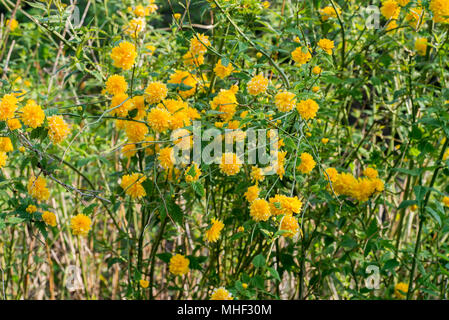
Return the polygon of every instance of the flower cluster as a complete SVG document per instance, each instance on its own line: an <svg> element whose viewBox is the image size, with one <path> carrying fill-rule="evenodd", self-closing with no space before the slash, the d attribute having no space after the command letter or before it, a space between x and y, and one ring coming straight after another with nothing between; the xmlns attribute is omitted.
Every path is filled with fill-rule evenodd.
<svg viewBox="0 0 449 320"><path fill-rule="evenodd" d="M333 168L330 168L326 170L325 176L327 180L328 175L333 191L338 195L345 195L353 198L360 202L364 202L374 195L384 191L384 185L383 181L379 179L377 170L368 167L364 172L365 177L357 178L350 174L345 172L339 173Z"/></svg>

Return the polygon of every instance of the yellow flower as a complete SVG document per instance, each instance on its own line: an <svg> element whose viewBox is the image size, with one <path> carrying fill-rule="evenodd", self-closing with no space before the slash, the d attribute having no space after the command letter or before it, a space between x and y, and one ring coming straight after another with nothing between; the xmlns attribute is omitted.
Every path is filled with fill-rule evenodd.
<svg viewBox="0 0 449 320"><path fill-rule="evenodd" d="M404 7L405 6L411 1L409 0L397 0L400 6Z"/></svg>
<svg viewBox="0 0 449 320"><path fill-rule="evenodd" d="M28 185L27 184L28 193L34 198L41 201L44 201L48 199L50 195L50 193L47 187L46 186L46 180L41 176L40 175L37 179L33 176L29 178Z"/></svg>
<svg viewBox="0 0 449 320"><path fill-rule="evenodd" d="M365 202L372 196L381 192L384 190L384 183L377 177L377 173L374 169L370 170L365 170L364 173L368 178L361 178L357 179L352 175L347 173L343 173L339 174L334 168L330 168L325 171L330 177L332 184L333 189L337 195L344 195L349 196L355 199L360 202ZM326 174L325 176L326 180L327 178Z"/></svg>
<svg viewBox="0 0 449 320"><path fill-rule="evenodd" d="M206 232L204 236L205 240L209 242L215 242L219 239L221 232L224 227L223 221L217 220L213 218L211 221L211 226Z"/></svg>
<svg viewBox="0 0 449 320"><path fill-rule="evenodd" d="M240 121L236 120L232 120L234 121L229 121L227 124L227 128L232 130L236 130L239 129L240 125Z"/></svg>
<svg viewBox="0 0 449 320"><path fill-rule="evenodd" d="M178 92L181 97L185 99L189 98L190 97L195 94L196 90L197 81L189 72L185 71L176 70L170 77L168 83L174 84L178 84L179 85Z"/></svg>
<svg viewBox="0 0 449 320"><path fill-rule="evenodd" d="M185 110L180 110L172 114L170 121L170 129L174 130L176 129L180 129L186 126L190 125L190 120Z"/></svg>
<svg viewBox="0 0 449 320"><path fill-rule="evenodd" d="M298 47L290 54L292 55L292 59L300 66L307 63L312 57L309 48L304 48Z"/></svg>
<svg viewBox="0 0 449 320"><path fill-rule="evenodd" d="M291 215L287 215L282 218L280 226L280 230L286 231L288 232L283 233L284 238L285 237L291 237L295 236L299 229L299 225L297 219L295 218Z"/></svg>
<svg viewBox="0 0 449 320"><path fill-rule="evenodd" d="M149 15L149 9L144 7L141 5L137 5L134 10L134 14L139 17L143 17Z"/></svg>
<svg viewBox="0 0 449 320"><path fill-rule="evenodd" d="M427 46L428 42L427 38L421 37L422 38L417 38L415 42L415 49L419 55L424 56L426 55L427 50Z"/></svg>
<svg viewBox="0 0 449 320"><path fill-rule="evenodd" d="M282 181L285 171L285 166L284 168L285 161L285 157L287 153L287 151L278 151L277 154L277 158L275 162L274 166L273 166L280 178Z"/></svg>
<svg viewBox="0 0 449 320"><path fill-rule="evenodd" d="M222 64L222 60L220 59L215 66L214 69L215 74L220 78L223 79L232 74L234 70L234 68L230 62L229 61L227 66L225 66Z"/></svg>
<svg viewBox="0 0 449 320"><path fill-rule="evenodd" d="M334 168L329 168L325 170L324 176L326 180L330 179L332 183L336 181L338 175L338 171Z"/></svg>
<svg viewBox="0 0 449 320"><path fill-rule="evenodd" d="M37 211L37 207L34 205L29 205L26 209L26 213L27 211L30 215L31 214Z"/></svg>
<svg viewBox="0 0 449 320"><path fill-rule="evenodd" d="M152 129L156 131L157 132L165 132L170 126L171 114L164 108L165 109L157 107L151 109L148 113L147 117L147 121Z"/></svg>
<svg viewBox="0 0 449 320"><path fill-rule="evenodd" d="M396 20L390 20L386 26L386 30L389 31L397 28L398 26ZM393 32L395 32L394 30Z"/></svg>
<svg viewBox="0 0 449 320"><path fill-rule="evenodd" d="M14 94L8 94L4 95L0 102L0 121L4 121L8 119L13 117L15 112L17 108L17 104L18 100Z"/></svg>
<svg viewBox="0 0 449 320"><path fill-rule="evenodd" d="M17 20L15 19L11 19L6 20L6 25L9 26L10 30L13 31L17 28L19 24Z"/></svg>
<svg viewBox="0 0 449 320"><path fill-rule="evenodd" d="M174 152L173 148L169 147L165 147L159 151L158 160L163 168L166 169L170 169L174 166L175 162Z"/></svg>
<svg viewBox="0 0 449 320"><path fill-rule="evenodd" d="M244 232L245 230L246 229L242 226L239 226L237 230L237 232Z"/></svg>
<svg viewBox="0 0 449 320"><path fill-rule="evenodd" d="M183 62L186 67L190 70L197 68L200 66L204 64L204 55L200 54L201 55L194 55L192 52L188 51L187 53L183 55Z"/></svg>
<svg viewBox="0 0 449 320"><path fill-rule="evenodd" d="M406 22L407 20L411 26L416 29L423 23L424 23L425 19L424 16L425 16L423 8L420 6L419 6L415 8L410 8L410 10L407 14L405 18Z"/></svg>
<svg viewBox="0 0 449 320"><path fill-rule="evenodd" d="M253 95L257 95L261 93L265 93L268 87L268 79L263 76L263 74L259 74L254 77L248 82L247 87L249 94Z"/></svg>
<svg viewBox="0 0 449 320"><path fill-rule="evenodd" d="M392 19L396 19L399 17L400 11L401 10L396 0L386 0L382 2L382 6L380 9L381 13L387 20Z"/></svg>
<svg viewBox="0 0 449 320"><path fill-rule="evenodd" d="M170 258L169 271L175 275L182 275L180 276L187 274L189 271L189 265L190 261L182 255L181 254L177 254L173 256Z"/></svg>
<svg viewBox="0 0 449 320"><path fill-rule="evenodd" d="M242 283L242 287L243 289L247 289L248 285L247 283Z"/></svg>
<svg viewBox="0 0 449 320"><path fill-rule="evenodd" d="M443 196L443 202L445 206L449 207L449 197L445 196L444 198Z"/></svg>
<svg viewBox="0 0 449 320"><path fill-rule="evenodd" d="M396 284L394 290L394 295L399 299L403 299L405 298L408 291L408 284L401 282L400 282Z"/></svg>
<svg viewBox="0 0 449 320"><path fill-rule="evenodd" d="M251 176L251 181L252 181L256 183L260 182L264 180L265 176L263 173L262 169L258 168L257 166L253 166L252 169L250 176Z"/></svg>
<svg viewBox="0 0 449 320"><path fill-rule="evenodd" d="M198 180L202 173L197 164L195 163L194 163L186 169L185 180L189 183L193 182L198 181Z"/></svg>
<svg viewBox="0 0 449 320"><path fill-rule="evenodd" d="M156 49L156 47L152 45L149 44L144 47L147 49L148 52L146 53L151 56L152 54L153 56L153 54Z"/></svg>
<svg viewBox="0 0 449 320"><path fill-rule="evenodd" d="M446 161L448 158L449 160L449 149L447 150L446 150L443 156L443 160ZM445 104L449 104L449 101L446 101Z"/></svg>
<svg viewBox="0 0 449 320"><path fill-rule="evenodd" d="M176 13L172 16L176 19L174 20L179 20L181 18L181 14L180 13Z"/></svg>
<svg viewBox="0 0 449 320"><path fill-rule="evenodd" d="M54 227L56 226L56 217L54 213L49 211L44 211L42 215L42 218L43 220L46 224L51 226Z"/></svg>
<svg viewBox="0 0 449 320"><path fill-rule="evenodd" d="M324 21L326 21L330 18L335 18L337 17L337 13L333 7L332 6L328 6L320 10L321 19ZM340 15L341 10L338 7L337 10Z"/></svg>
<svg viewBox="0 0 449 320"><path fill-rule="evenodd" d="M137 151L138 151L136 145L134 144L126 144L122 149L121 151L123 155L127 158L130 158L136 155Z"/></svg>
<svg viewBox="0 0 449 320"><path fill-rule="evenodd" d="M262 199L256 199L251 203L250 208L250 216L256 221L267 221L270 217L271 215L269 203L266 200Z"/></svg>
<svg viewBox="0 0 449 320"><path fill-rule="evenodd" d="M134 173L130 175L124 175L120 184L120 186L124 189L126 194L132 197L133 199L138 198L145 196L146 196L146 194L145 190L141 184L143 182L147 179L146 178L143 174L139 173Z"/></svg>
<svg viewBox="0 0 449 320"><path fill-rule="evenodd" d="M157 12L155 11L159 8L158 7L155 3L154 5L155 0L148 0L149 4L147 8L148 8L149 12L152 13Z"/></svg>
<svg viewBox="0 0 449 320"><path fill-rule="evenodd" d="M62 116L58 115L53 115L55 116L48 117L49 130L48 134L50 139L54 144L58 144L63 141L70 132L70 129L67 123L64 121Z"/></svg>
<svg viewBox="0 0 449 320"><path fill-rule="evenodd" d="M313 92L316 93L318 92L320 88L317 86L313 86L312 89Z"/></svg>
<svg viewBox="0 0 449 320"><path fill-rule="evenodd" d="M234 116L238 104L236 94L238 90L237 86L233 85L229 90L221 89L219 93L210 102L211 109L216 110L218 107L218 111L223 112L219 115L224 121L229 121Z"/></svg>
<svg viewBox="0 0 449 320"><path fill-rule="evenodd" d="M83 214L79 214L72 218L71 219L71 228L74 235L86 236L90 230L92 222L90 218L87 216Z"/></svg>
<svg viewBox="0 0 449 320"><path fill-rule="evenodd" d="M33 100L28 100L26 105L20 110L21 112L21 119L24 124L32 128L36 128L42 125L45 119L45 114L41 107Z"/></svg>
<svg viewBox="0 0 449 320"><path fill-rule="evenodd" d="M129 23L129 24L124 27L124 31L133 38L136 38L139 34L145 30L146 23L144 18L133 18Z"/></svg>
<svg viewBox="0 0 449 320"><path fill-rule="evenodd" d="M6 165L6 161L8 158L7 154L4 152L0 152L0 168L4 167Z"/></svg>
<svg viewBox="0 0 449 320"><path fill-rule="evenodd" d="M327 144L329 141L329 139L327 138L322 138L321 141L323 144Z"/></svg>
<svg viewBox="0 0 449 320"><path fill-rule="evenodd" d="M295 107L296 103L296 98L295 94L285 91L278 93L275 97L275 104L279 111L284 112L290 111Z"/></svg>
<svg viewBox="0 0 449 320"><path fill-rule="evenodd" d="M262 4L262 6L266 9L270 7L270 2L268 1L263 1Z"/></svg>
<svg viewBox="0 0 449 320"><path fill-rule="evenodd" d="M142 286L140 287L145 289L148 288L149 284L149 281L142 279L140 280L139 281L139 285Z"/></svg>
<svg viewBox="0 0 449 320"><path fill-rule="evenodd" d="M449 23L449 1L445 0L432 0L429 7L433 14L433 18L434 22L441 23Z"/></svg>
<svg viewBox="0 0 449 320"><path fill-rule="evenodd" d="M14 118L7 120L7 124L10 130L12 131L18 129L20 129L22 126L19 120Z"/></svg>
<svg viewBox="0 0 449 320"><path fill-rule="evenodd" d="M106 86L106 91L111 94L114 95L125 93L128 87L128 85L124 77L120 75L115 74L111 76L107 79Z"/></svg>
<svg viewBox="0 0 449 320"><path fill-rule="evenodd" d="M302 207L302 202L297 196L293 197L289 197L282 195L277 194L269 199L270 211L272 215L281 215L279 214L291 215L299 213Z"/></svg>
<svg viewBox="0 0 449 320"><path fill-rule="evenodd" d="M144 96L140 95L136 96L135 96L131 99L131 103L130 108L132 108L131 110L137 109L137 112L136 116L132 119L137 120L142 120L145 118L146 114L146 109Z"/></svg>
<svg viewBox="0 0 449 320"><path fill-rule="evenodd" d="M0 152L4 152L6 153L14 150L12 143L9 137L0 137Z"/></svg>
<svg viewBox="0 0 449 320"><path fill-rule="evenodd" d="M300 166L299 164L297 168L301 173L305 173L306 174L311 172L316 165L316 163L313 158L309 153L308 153L305 152L300 155L301 161Z"/></svg>
<svg viewBox="0 0 449 320"><path fill-rule="evenodd" d="M123 41L117 46L112 49L111 53L111 57L113 60L113 66L127 70L131 69L135 62L136 56L137 58L137 53L135 47L131 42Z"/></svg>
<svg viewBox="0 0 449 320"><path fill-rule="evenodd" d="M363 171L363 175L369 178L374 179L378 177L378 171L376 169L368 167L369 168L367 168Z"/></svg>
<svg viewBox="0 0 449 320"><path fill-rule="evenodd" d="M368 178L359 178L356 183L353 187L351 194L347 195L351 196L360 202L364 202L368 200L376 191L376 185L373 180L372 180Z"/></svg>
<svg viewBox="0 0 449 320"><path fill-rule="evenodd" d="M321 74L322 70L319 66L315 66L312 70L313 73L317 75Z"/></svg>
<svg viewBox="0 0 449 320"><path fill-rule="evenodd" d="M222 173L227 175L229 176L236 175L240 171L242 164L241 160L239 159L235 153L223 153L221 162L219 166Z"/></svg>
<svg viewBox="0 0 449 320"><path fill-rule="evenodd" d="M156 153L154 152L159 152L159 145L153 141L156 141L154 137L155 136L149 135L151 136L147 136L146 142L142 143L141 145L144 149L145 147L145 154L148 155L153 155Z"/></svg>
<svg viewBox="0 0 449 320"><path fill-rule="evenodd" d="M125 117L128 115L128 111L131 110L132 106L132 101L128 96L126 93L120 93L112 97L111 102L110 109L112 109L110 114L120 117Z"/></svg>
<svg viewBox="0 0 449 320"><path fill-rule="evenodd" d="M130 142L139 142L144 140L145 136L148 132L149 131L147 126L145 123L134 121L126 121L125 125L126 135Z"/></svg>
<svg viewBox="0 0 449 320"><path fill-rule="evenodd" d="M334 42L328 39L324 38L322 39L320 39L317 44L320 48L328 54L330 55L332 54L332 50L334 47Z"/></svg>
<svg viewBox="0 0 449 320"><path fill-rule="evenodd" d="M319 106L315 101L311 99L306 99L308 100L303 100L298 103L296 107L296 108L298 112L304 120L314 119L319 108Z"/></svg>
<svg viewBox="0 0 449 320"><path fill-rule="evenodd" d="M344 194L348 195L352 194L352 191L357 183L357 181L352 174L346 173L342 172L344 173L340 173L335 176L335 181L331 181L333 182L333 188L335 192L337 195ZM328 170L331 170L329 169L325 171L330 175Z"/></svg>
<svg viewBox="0 0 449 320"><path fill-rule="evenodd" d="M205 54L207 51L207 46L210 46L211 44L208 38L208 36L202 34L198 34L193 37L190 42L190 47L189 51L194 55L196 56Z"/></svg>
<svg viewBox="0 0 449 320"><path fill-rule="evenodd" d="M214 289L214 290L211 296L210 300L233 300L232 294L224 288L222 287Z"/></svg>
<svg viewBox="0 0 449 320"><path fill-rule="evenodd" d="M255 185L248 188L244 195L248 202L250 203L257 199L259 196L259 189L257 185Z"/></svg>

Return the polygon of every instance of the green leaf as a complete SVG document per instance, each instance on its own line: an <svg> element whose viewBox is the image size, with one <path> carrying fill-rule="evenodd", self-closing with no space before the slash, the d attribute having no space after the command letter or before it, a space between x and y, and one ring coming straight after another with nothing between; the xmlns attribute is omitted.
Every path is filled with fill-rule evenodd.
<svg viewBox="0 0 449 320"><path fill-rule="evenodd" d="M343 238L342 243L341 241L341 246L348 249L352 249L356 247L357 247L357 243L351 236L347 235L346 234Z"/></svg>
<svg viewBox="0 0 449 320"><path fill-rule="evenodd" d="M169 263L172 256L173 255L167 252L164 253L160 253L156 255L156 256L164 262L167 263Z"/></svg>
<svg viewBox="0 0 449 320"><path fill-rule="evenodd" d="M6 221L7 224L17 224L22 223L25 219L17 217L8 217Z"/></svg>
<svg viewBox="0 0 449 320"><path fill-rule="evenodd" d="M416 169L410 170L402 168L394 168L391 170L395 171L408 175L413 176L417 176L419 175L421 171L420 169Z"/></svg>
<svg viewBox="0 0 449 320"><path fill-rule="evenodd" d="M415 200L406 200L402 201L400 205L399 205L397 209L399 210L400 209L406 208L413 205L417 204L417 201Z"/></svg>
<svg viewBox="0 0 449 320"><path fill-rule="evenodd" d="M384 264L383 270L390 270L395 268L400 265L398 261L394 259L389 259L391 260L386 261L385 266Z"/></svg>
<svg viewBox="0 0 449 320"><path fill-rule="evenodd" d="M83 209L83 213L86 215L88 215L92 213L94 208L98 205L95 203L93 203L87 207Z"/></svg>
<svg viewBox="0 0 449 320"><path fill-rule="evenodd" d="M442 226L442 223L441 218L437 212L433 209L430 207L426 207L426 210L435 221L441 226Z"/></svg>
<svg viewBox="0 0 449 320"><path fill-rule="evenodd" d="M230 241L234 241L241 238L245 235L243 232L240 232L233 234L230 239Z"/></svg>
<svg viewBox="0 0 449 320"><path fill-rule="evenodd" d="M250 284L262 290L264 290L265 289L264 284L264 278L259 275L255 275L257 276L252 277L250 281Z"/></svg>
<svg viewBox="0 0 449 320"><path fill-rule="evenodd" d="M41 221L37 222L35 224L36 228L37 227L44 237L46 240L48 237L48 232L47 232L45 223Z"/></svg>
<svg viewBox="0 0 449 320"><path fill-rule="evenodd" d="M261 254L260 254L255 257L254 258L252 262L255 267L258 268L265 266L265 257Z"/></svg>
<svg viewBox="0 0 449 320"><path fill-rule="evenodd" d="M414 190L415 197L418 203L421 203L422 199L423 200L426 193L426 188L418 185L419 186L415 186L413 190Z"/></svg>
<svg viewBox="0 0 449 320"><path fill-rule="evenodd" d="M174 201L175 200L169 199L167 198L166 202L168 213L168 214L174 221L176 223L182 226L183 222L183 218L184 216L181 209ZM166 211L165 210L164 204L162 204L162 210Z"/></svg>
<svg viewBox="0 0 449 320"><path fill-rule="evenodd" d="M203 197L205 195L205 191L203 185L199 182L197 181L192 183L192 187L195 192L196 193L201 197Z"/></svg>
<svg viewBox="0 0 449 320"><path fill-rule="evenodd" d="M418 140L422 138L422 132L417 125L413 126L411 131L409 135L410 138L413 139Z"/></svg>
<svg viewBox="0 0 449 320"><path fill-rule="evenodd" d="M272 276L274 278L279 281L281 281L279 274L277 270L271 267L269 267L268 270Z"/></svg>
<svg viewBox="0 0 449 320"><path fill-rule="evenodd" d="M228 66L230 62L228 58L224 57L222 58L221 59L221 64L225 67L227 67Z"/></svg>

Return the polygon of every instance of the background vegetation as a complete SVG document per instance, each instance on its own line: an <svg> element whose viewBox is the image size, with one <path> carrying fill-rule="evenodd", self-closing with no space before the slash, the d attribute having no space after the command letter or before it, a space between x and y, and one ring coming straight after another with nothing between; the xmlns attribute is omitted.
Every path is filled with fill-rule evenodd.
<svg viewBox="0 0 449 320"><path fill-rule="evenodd" d="M87 1L73 2L79 10L80 26L73 25L73 5L59 1L0 0L2 6L0 43L1 97L12 93L21 99L14 118L21 119L20 109L31 98L45 111L46 122L35 129L25 125L13 131L5 121L0 121L1 136L10 138L13 147L0 174L0 290L2 299L208 299L222 286L236 299L446 299L448 295L449 253L448 182L449 170L446 150L449 142L448 31L449 0L398 1L278 0L265 3L253 0ZM280 229L284 215L256 222L244 193L255 184L251 177L252 166L244 164L237 175L228 175L216 164L202 166L199 180L188 182L189 169L178 165L168 170L160 165L160 150L173 144L168 133L157 132L146 117L141 121L149 127L145 142L134 143L136 154L126 158L122 148L130 143L118 120L132 122L137 110L132 110L123 117L110 112L112 95L104 90L110 75L119 74L126 78L129 97L144 96L149 83L157 81L167 84L175 70L188 71L184 56L200 33L209 36L203 64L189 70L198 80L195 95L183 99L201 115L201 128L228 127L236 119L241 130L277 128L286 150L285 173L265 177L258 185L261 199L268 200L278 194L301 199L302 210L292 215L299 226L292 238ZM385 189L361 200L349 191L352 182L340 182L340 192L334 192L327 168L362 178L367 167L376 169ZM284 90L294 93L298 102L312 98L320 106L315 118L306 119L297 109L283 112L276 107L275 96ZM228 89L237 84L237 112L224 121L210 103L222 89ZM124 41L135 44L138 55L130 71L115 66L110 51ZM48 137L48 117L61 114L72 130L62 143L55 143ZM124 31L134 17L137 6L157 5L159 9L143 17L147 27L135 37ZM133 198L121 185L124 174L143 173L145 197ZM29 178L44 176L51 195L47 200L35 200L28 189ZM88 216L93 223L86 236L76 236L70 220L79 213ZM268 89L258 96L248 94L248 82L259 73L269 80ZM189 259L189 273L176 276L170 269L171 258L178 253ZM225 224L216 242L205 239L213 218ZM232 65L235 72L221 80L213 70L220 58L223 65ZM308 173L298 170L304 151L311 155L316 163ZM296 48L312 53L309 61L301 66L292 55ZM329 39L336 45L328 55L318 46L319 39ZM172 99L192 86L167 85ZM41 216L46 210L55 213L57 224L51 227ZM380 9L379 23L364 9L370 4ZM79 272L78 290L66 286ZM30 204L38 207L33 215L26 211ZM376 269L380 279L376 289L366 283L376 283ZM146 101L144 113L156 107ZM19 23L16 28L6 22L14 18ZM432 10L438 1L443 11Z"/></svg>

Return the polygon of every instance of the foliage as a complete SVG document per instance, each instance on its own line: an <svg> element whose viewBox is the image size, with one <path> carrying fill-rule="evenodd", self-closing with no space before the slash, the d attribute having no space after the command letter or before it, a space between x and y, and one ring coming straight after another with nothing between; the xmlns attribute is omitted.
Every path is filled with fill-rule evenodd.
<svg viewBox="0 0 449 320"><path fill-rule="evenodd" d="M449 0L374 1L369 11L362 0L264 1L247 0L83 1L70 5L57 0L37 1L3 0L1 36L0 140L0 264L4 299L334 299L448 299L449 251L448 185L449 153L448 27ZM173 163L173 147L204 150L210 141L194 139L196 130L217 129L222 136L248 142L250 129L276 129L267 135L277 141L278 161L270 167L260 161L249 164L247 158L228 164L219 156L214 163Z"/></svg>

